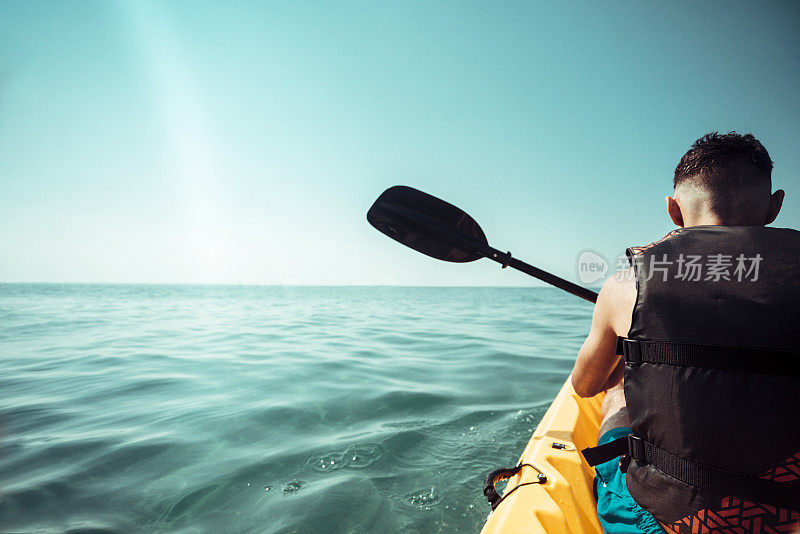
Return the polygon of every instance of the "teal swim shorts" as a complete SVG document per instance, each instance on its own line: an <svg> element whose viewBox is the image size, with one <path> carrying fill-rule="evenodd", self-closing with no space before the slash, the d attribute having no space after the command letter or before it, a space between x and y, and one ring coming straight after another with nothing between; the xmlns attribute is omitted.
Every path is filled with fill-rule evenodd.
<svg viewBox="0 0 800 534"><path fill-rule="evenodd" d="M628 490L626 483L626 474L620 471L619 459L617 458L596 466L596 476L594 484L597 501L597 512L605 534L665 534L664 530L651 514L634 501ZM619 427L608 431L597 441L599 446L631 433L631 429L627 427Z"/></svg>

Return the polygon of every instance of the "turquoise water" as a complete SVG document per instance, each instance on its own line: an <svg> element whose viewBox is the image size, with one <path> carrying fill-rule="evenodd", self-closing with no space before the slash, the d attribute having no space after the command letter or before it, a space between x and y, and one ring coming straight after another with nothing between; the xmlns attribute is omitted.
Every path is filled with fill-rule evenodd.
<svg viewBox="0 0 800 534"><path fill-rule="evenodd" d="M489 511L481 492L482 476L493 467L513 465L532 431L569 372L577 350L590 325L591 305L550 288L323 288L97 285L11 285L0 286L0 532L420 532L477 532Z"/></svg>

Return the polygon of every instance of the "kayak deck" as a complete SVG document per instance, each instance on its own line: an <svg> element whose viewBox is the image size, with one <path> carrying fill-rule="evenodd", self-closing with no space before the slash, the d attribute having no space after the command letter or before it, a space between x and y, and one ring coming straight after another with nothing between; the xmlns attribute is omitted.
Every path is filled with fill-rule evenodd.
<svg viewBox="0 0 800 534"><path fill-rule="evenodd" d="M579 397L574 391L569 377L536 429L519 462L531 464L546 474L547 482L523 486L509 494L518 484L537 481L537 470L524 466L519 473L509 479L505 491L508 495L489 516L482 530L481 534L548 533L602 534L602 530L596 514L596 503L593 490L594 470L583 460L580 449L596 445L598 432L601 421L600 410L603 394L588 399ZM554 448L553 443L564 444L564 448Z"/></svg>

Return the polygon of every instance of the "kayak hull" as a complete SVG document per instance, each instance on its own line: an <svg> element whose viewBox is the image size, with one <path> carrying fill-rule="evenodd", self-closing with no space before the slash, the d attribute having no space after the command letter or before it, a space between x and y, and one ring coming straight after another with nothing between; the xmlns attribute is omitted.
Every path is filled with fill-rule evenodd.
<svg viewBox="0 0 800 534"><path fill-rule="evenodd" d="M579 397L573 390L569 377L536 429L520 459L520 464L532 464L547 476L545 484L530 484L514 489L517 485L537 481L538 471L530 467L523 467L519 473L509 479L505 492L507 496L489 516L482 530L481 534L510 534L514 533L537 534L554 533L603 534L597 515L593 486L595 472L582 457L579 450L597 444L597 435L601 421L600 410L603 394L587 399Z"/></svg>

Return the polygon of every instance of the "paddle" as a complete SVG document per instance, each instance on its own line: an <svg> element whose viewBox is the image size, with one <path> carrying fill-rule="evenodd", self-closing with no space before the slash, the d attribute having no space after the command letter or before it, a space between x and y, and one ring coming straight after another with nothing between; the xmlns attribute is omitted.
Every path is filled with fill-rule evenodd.
<svg viewBox="0 0 800 534"><path fill-rule="evenodd" d="M383 192L368 211L367 220L378 230L393 239L417 251L437 259L459 263L470 262L485 257L501 264L503 268L511 267L591 302L595 303L598 294L512 257L510 252L503 253L491 247L477 222L462 210L436 197L407 186L394 186Z"/></svg>

